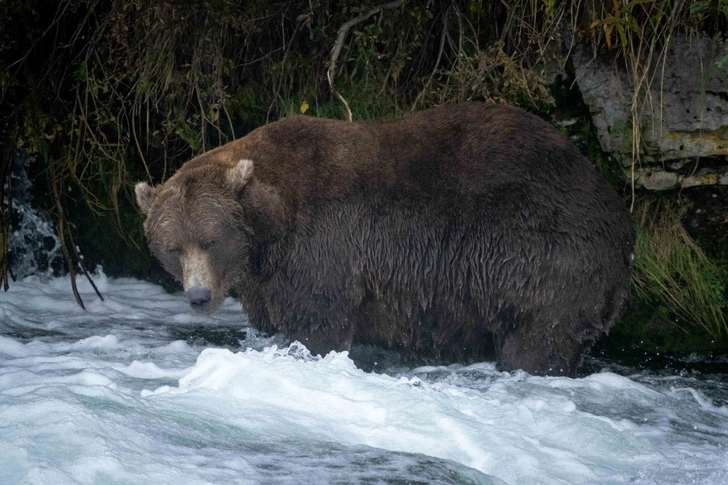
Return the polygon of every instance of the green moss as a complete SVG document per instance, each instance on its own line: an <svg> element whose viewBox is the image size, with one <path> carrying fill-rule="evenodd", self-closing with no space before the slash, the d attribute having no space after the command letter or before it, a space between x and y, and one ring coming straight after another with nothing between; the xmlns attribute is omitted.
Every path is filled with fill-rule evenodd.
<svg viewBox="0 0 728 485"><path fill-rule="evenodd" d="M728 353L728 340L717 340L705 332L694 329L690 324L675 317L669 309L656 303L643 300L634 300L629 306L601 345L610 347L627 345L632 348L651 353L666 354L684 354L696 352Z"/></svg>
<svg viewBox="0 0 728 485"><path fill-rule="evenodd" d="M604 153L598 138L596 129L591 120L589 109L576 85L574 77L573 66L569 64L565 76L561 76L550 85L550 92L555 104L554 108L548 113L541 113L543 117L549 116L558 124L565 121L569 124L561 123L561 131L563 135L571 139L580 151L585 156L595 165L606 180L616 191L621 193L625 187L625 172L620 162Z"/></svg>

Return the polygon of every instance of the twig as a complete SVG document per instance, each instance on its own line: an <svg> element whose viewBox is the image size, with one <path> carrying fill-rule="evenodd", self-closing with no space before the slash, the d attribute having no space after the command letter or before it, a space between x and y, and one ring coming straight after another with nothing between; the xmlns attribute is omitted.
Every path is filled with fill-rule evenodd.
<svg viewBox="0 0 728 485"><path fill-rule="evenodd" d="M336 64L342 49L345 38L349 30L354 26L366 20L372 16L386 9L392 9L400 7L406 0L397 0L380 5L357 17L344 23L339 29L336 41L332 50L330 65L327 71L327 78L331 90L344 104L347 111L348 121L353 121L353 116L349 105L345 98L339 93L335 86L334 80L335 74Z"/></svg>
<svg viewBox="0 0 728 485"><path fill-rule="evenodd" d="M415 111L420 102L424 99L426 92L430 87L439 67L444 50L446 38L448 37L448 27L447 18L451 7L448 7L444 13L443 18L443 30L441 36L437 58L435 64L429 77L422 90L421 90L411 108L411 112Z"/></svg>
<svg viewBox="0 0 728 485"><path fill-rule="evenodd" d="M281 31L282 29L283 43L284 43L282 65L285 66L290 50L294 43L299 32L304 25L304 21L299 21L286 46L285 43L285 32L282 25ZM270 120L270 115L277 100L283 98L280 94L283 83L283 78L285 74L285 69L281 69L281 73L277 80L273 98L266 114L266 122Z"/></svg>

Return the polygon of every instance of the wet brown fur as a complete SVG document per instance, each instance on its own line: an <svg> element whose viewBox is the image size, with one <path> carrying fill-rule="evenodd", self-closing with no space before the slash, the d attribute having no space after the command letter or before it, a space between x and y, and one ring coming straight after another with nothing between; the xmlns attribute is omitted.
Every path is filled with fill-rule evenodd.
<svg viewBox="0 0 728 485"><path fill-rule="evenodd" d="M633 236L629 215L622 201L568 141L545 122L521 110L507 106L470 103L426 111L393 120L356 123L297 116L266 125L244 137L189 161L167 183L154 188L142 183L136 188L140 207L148 216L144 226L151 248L171 273L180 278L179 252L198 246L207 250L216 280L213 296L217 305L231 287L236 289L253 326L268 331L278 331L304 342L314 353L347 348L353 343L375 344L410 354L466 361L486 357L494 345L499 368L508 370L520 368L533 373L573 375L592 342L612 326L628 293ZM242 173L240 159L253 160L253 175Z"/></svg>

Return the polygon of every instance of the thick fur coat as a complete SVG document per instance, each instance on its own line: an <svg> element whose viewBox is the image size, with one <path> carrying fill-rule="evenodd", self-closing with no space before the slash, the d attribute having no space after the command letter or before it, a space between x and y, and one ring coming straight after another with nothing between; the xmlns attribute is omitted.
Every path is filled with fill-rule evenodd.
<svg viewBox="0 0 728 485"><path fill-rule="evenodd" d="M472 361L494 352L500 369L523 369L534 374L574 374L589 346L612 326L628 293L633 245L631 220L625 206L588 161L548 123L517 108L499 105L469 103L420 112L406 117L376 122L350 122L295 116L264 126L239 139L191 160L163 185L153 187L143 182L136 186L138 205L146 215L145 230L152 251L183 284L192 305L201 311L214 311L231 288L236 290L253 325L263 330L281 332L306 344L314 352L348 349L353 343L372 344L417 356Z"/></svg>

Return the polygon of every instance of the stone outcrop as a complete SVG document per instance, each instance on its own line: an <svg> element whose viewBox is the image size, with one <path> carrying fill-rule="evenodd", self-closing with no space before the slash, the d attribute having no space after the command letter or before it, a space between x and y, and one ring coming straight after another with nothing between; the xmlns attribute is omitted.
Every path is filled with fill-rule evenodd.
<svg viewBox="0 0 728 485"><path fill-rule="evenodd" d="M594 56L589 49L582 47L575 50L572 57L575 67L577 84L591 112L603 150L623 162L626 167L631 166L633 159L633 119L639 123L639 162L634 171L635 182L649 190L660 190L701 185L728 184L728 42L697 36L676 37L662 55L654 55L650 70L637 90L640 96L633 102L636 83L627 72L624 60L606 56Z"/></svg>

